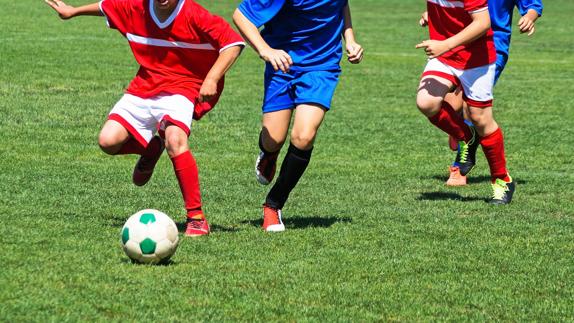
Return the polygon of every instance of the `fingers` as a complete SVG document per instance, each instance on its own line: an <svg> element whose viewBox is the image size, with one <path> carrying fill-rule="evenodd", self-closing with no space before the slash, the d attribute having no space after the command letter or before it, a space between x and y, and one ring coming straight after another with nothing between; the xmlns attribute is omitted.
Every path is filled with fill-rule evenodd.
<svg viewBox="0 0 574 323"><path fill-rule="evenodd" d="M356 45L352 46L347 50L348 54L348 61L353 64L356 64L361 62L363 58L364 49L358 44L354 44Z"/></svg>
<svg viewBox="0 0 574 323"><path fill-rule="evenodd" d="M530 31L527 35L530 36L534 34L535 32L535 26L532 26L531 30Z"/></svg>
<svg viewBox="0 0 574 323"><path fill-rule="evenodd" d="M285 73L289 72L290 68L293 64L292 58L285 52L281 50L282 51L276 51L274 55L270 60L271 63L276 71L280 70Z"/></svg>
<svg viewBox="0 0 574 323"><path fill-rule="evenodd" d="M428 46L428 40L426 40L420 43L415 46L416 49L423 48L427 48Z"/></svg>

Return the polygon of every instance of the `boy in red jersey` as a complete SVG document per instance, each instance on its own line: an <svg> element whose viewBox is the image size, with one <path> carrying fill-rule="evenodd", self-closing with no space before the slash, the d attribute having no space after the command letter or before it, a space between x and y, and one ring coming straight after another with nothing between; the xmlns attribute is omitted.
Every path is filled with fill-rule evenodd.
<svg viewBox="0 0 574 323"><path fill-rule="evenodd" d="M418 44L415 48L424 48L429 60L421 79L417 95L417 107L433 124L459 141L457 160L462 175L466 175L474 167L477 147L481 145L490 166L493 194L490 204L510 204L516 186L507 171L502 132L493 117L492 108L493 95L492 90L494 83L496 64L496 54L488 9L487 0L427 0L428 19L430 38ZM464 99L468 106L469 118L475 126L468 126L463 119L443 98L456 86L461 86Z"/></svg>
<svg viewBox="0 0 574 323"><path fill-rule="evenodd" d="M202 211L197 165L188 147L188 140L192 119L199 119L216 104L223 89L224 74L232 66L245 44L240 36L221 18L213 15L192 0L107 0L78 7L69 6L60 0L44 0L64 19L85 15L92 16L104 16L109 27L118 30L128 41L140 68L121 99L116 103L99 135L99 145L104 152L111 155L136 154L140 156L133 173L133 184L140 186L145 185L151 177L156 164L165 148L171 160L182 192L187 214L186 236L200 236L209 234L209 225ZM155 135L157 129L160 135Z"/></svg>

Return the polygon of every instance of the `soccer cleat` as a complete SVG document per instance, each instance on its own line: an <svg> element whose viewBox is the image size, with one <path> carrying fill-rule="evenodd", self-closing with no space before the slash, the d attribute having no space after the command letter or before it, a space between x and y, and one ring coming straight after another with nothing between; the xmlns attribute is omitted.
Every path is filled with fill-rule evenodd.
<svg viewBox="0 0 574 323"><path fill-rule="evenodd" d="M267 232L281 232L285 230L285 227L282 221L282 214L280 209L276 209L267 205L263 205L263 229Z"/></svg>
<svg viewBox="0 0 574 323"><path fill-rule="evenodd" d="M509 204L512 200L513 195L515 191L515 183L510 178L510 182L506 182L501 179L496 179L495 183L491 184L493 191L493 196L489 203L496 205L502 205Z"/></svg>
<svg viewBox="0 0 574 323"><path fill-rule="evenodd" d="M276 170L276 164L278 153L271 154L267 154L262 151L261 150L256 161L255 168L256 177L259 183L263 185L267 185L273 180Z"/></svg>
<svg viewBox="0 0 574 323"><path fill-rule="evenodd" d="M449 169L450 175L446 183L447 186L463 186L467 185L467 180L466 176L460 174L460 170L459 167L455 166L450 166Z"/></svg>
<svg viewBox="0 0 574 323"><path fill-rule="evenodd" d="M458 149L458 141L453 137L449 135L449 148L453 151L457 151Z"/></svg>
<svg viewBox="0 0 574 323"><path fill-rule="evenodd" d="M151 178L156 164L160 158L165 148L164 142L161 138L156 136L151 140L159 140L160 147L157 153L153 157L148 157L140 156L134 168L132 177L133 183L137 186L142 186L146 184Z"/></svg>
<svg viewBox="0 0 574 323"><path fill-rule="evenodd" d="M466 176L472 170L475 165L476 161L476 152L480 142L478 135L475 129L471 125L470 129L473 135L469 142L459 141L458 149L454 165L459 167L460 173L461 175Z"/></svg>
<svg viewBox="0 0 574 323"><path fill-rule="evenodd" d="M186 227L185 236L190 237L195 237L207 235L210 233L209 225L204 215L200 213L199 214L187 219L187 223Z"/></svg>

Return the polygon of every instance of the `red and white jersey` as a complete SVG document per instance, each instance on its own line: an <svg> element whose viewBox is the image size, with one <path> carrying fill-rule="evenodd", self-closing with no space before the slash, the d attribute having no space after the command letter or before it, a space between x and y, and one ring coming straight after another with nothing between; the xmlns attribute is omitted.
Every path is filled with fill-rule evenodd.
<svg viewBox="0 0 574 323"><path fill-rule="evenodd" d="M472 22L471 14L485 10L488 10L487 0L427 0L427 4L430 38L433 40L445 40L459 33ZM474 41L466 45L459 46L447 52L437 59L448 65L460 69L469 69L494 63L496 60L496 52L493 40L493 32L490 28L487 33Z"/></svg>
<svg viewBox="0 0 574 323"><path fill-rule="evenodd" d="M162 93L183 95L195 104L195 118L199 119L217 103L219 96L204 104L198 102L199 91L206 76L222 51L232 46L245 45L242 39L225 20L212 14L192 0L181 0L171 15L163 22L158 19L153 6L153 0L102 0L99 8L105 16L109 27L116 29L127 38L134 56L141 67L125 92L143 98L149 98ZM223 79L219 85L219 95L223 89Z"/></svg>

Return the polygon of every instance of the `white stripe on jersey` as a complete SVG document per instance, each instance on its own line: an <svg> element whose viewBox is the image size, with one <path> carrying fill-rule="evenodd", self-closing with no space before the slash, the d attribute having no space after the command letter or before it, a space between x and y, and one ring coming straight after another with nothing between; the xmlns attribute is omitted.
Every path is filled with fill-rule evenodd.
<svg viewBox="0 0 574 323"><path fill-rule="evenodd" d="M483 11L488 10L488 7L484 7L473 11L468 12L471 14L477 13Z"/></svg>
<svg viewBox="0 0 574 323"><path fill-rule="evenodd" d="M442 7L449 8L464 8L464 4L463 1L458 1L438 0L427 0L428 2L433 3Z"/></svg>
<svg viewBox="0 0 574 323"><path fill-rule="evenodd" d="M126 37L130 42L132 42L151 46L166 47L174 47L190 49L207 50L216 50L210 43L195 44L177 41L171 41L160 39L144 37L128 33L127 32Z"/></svg>

